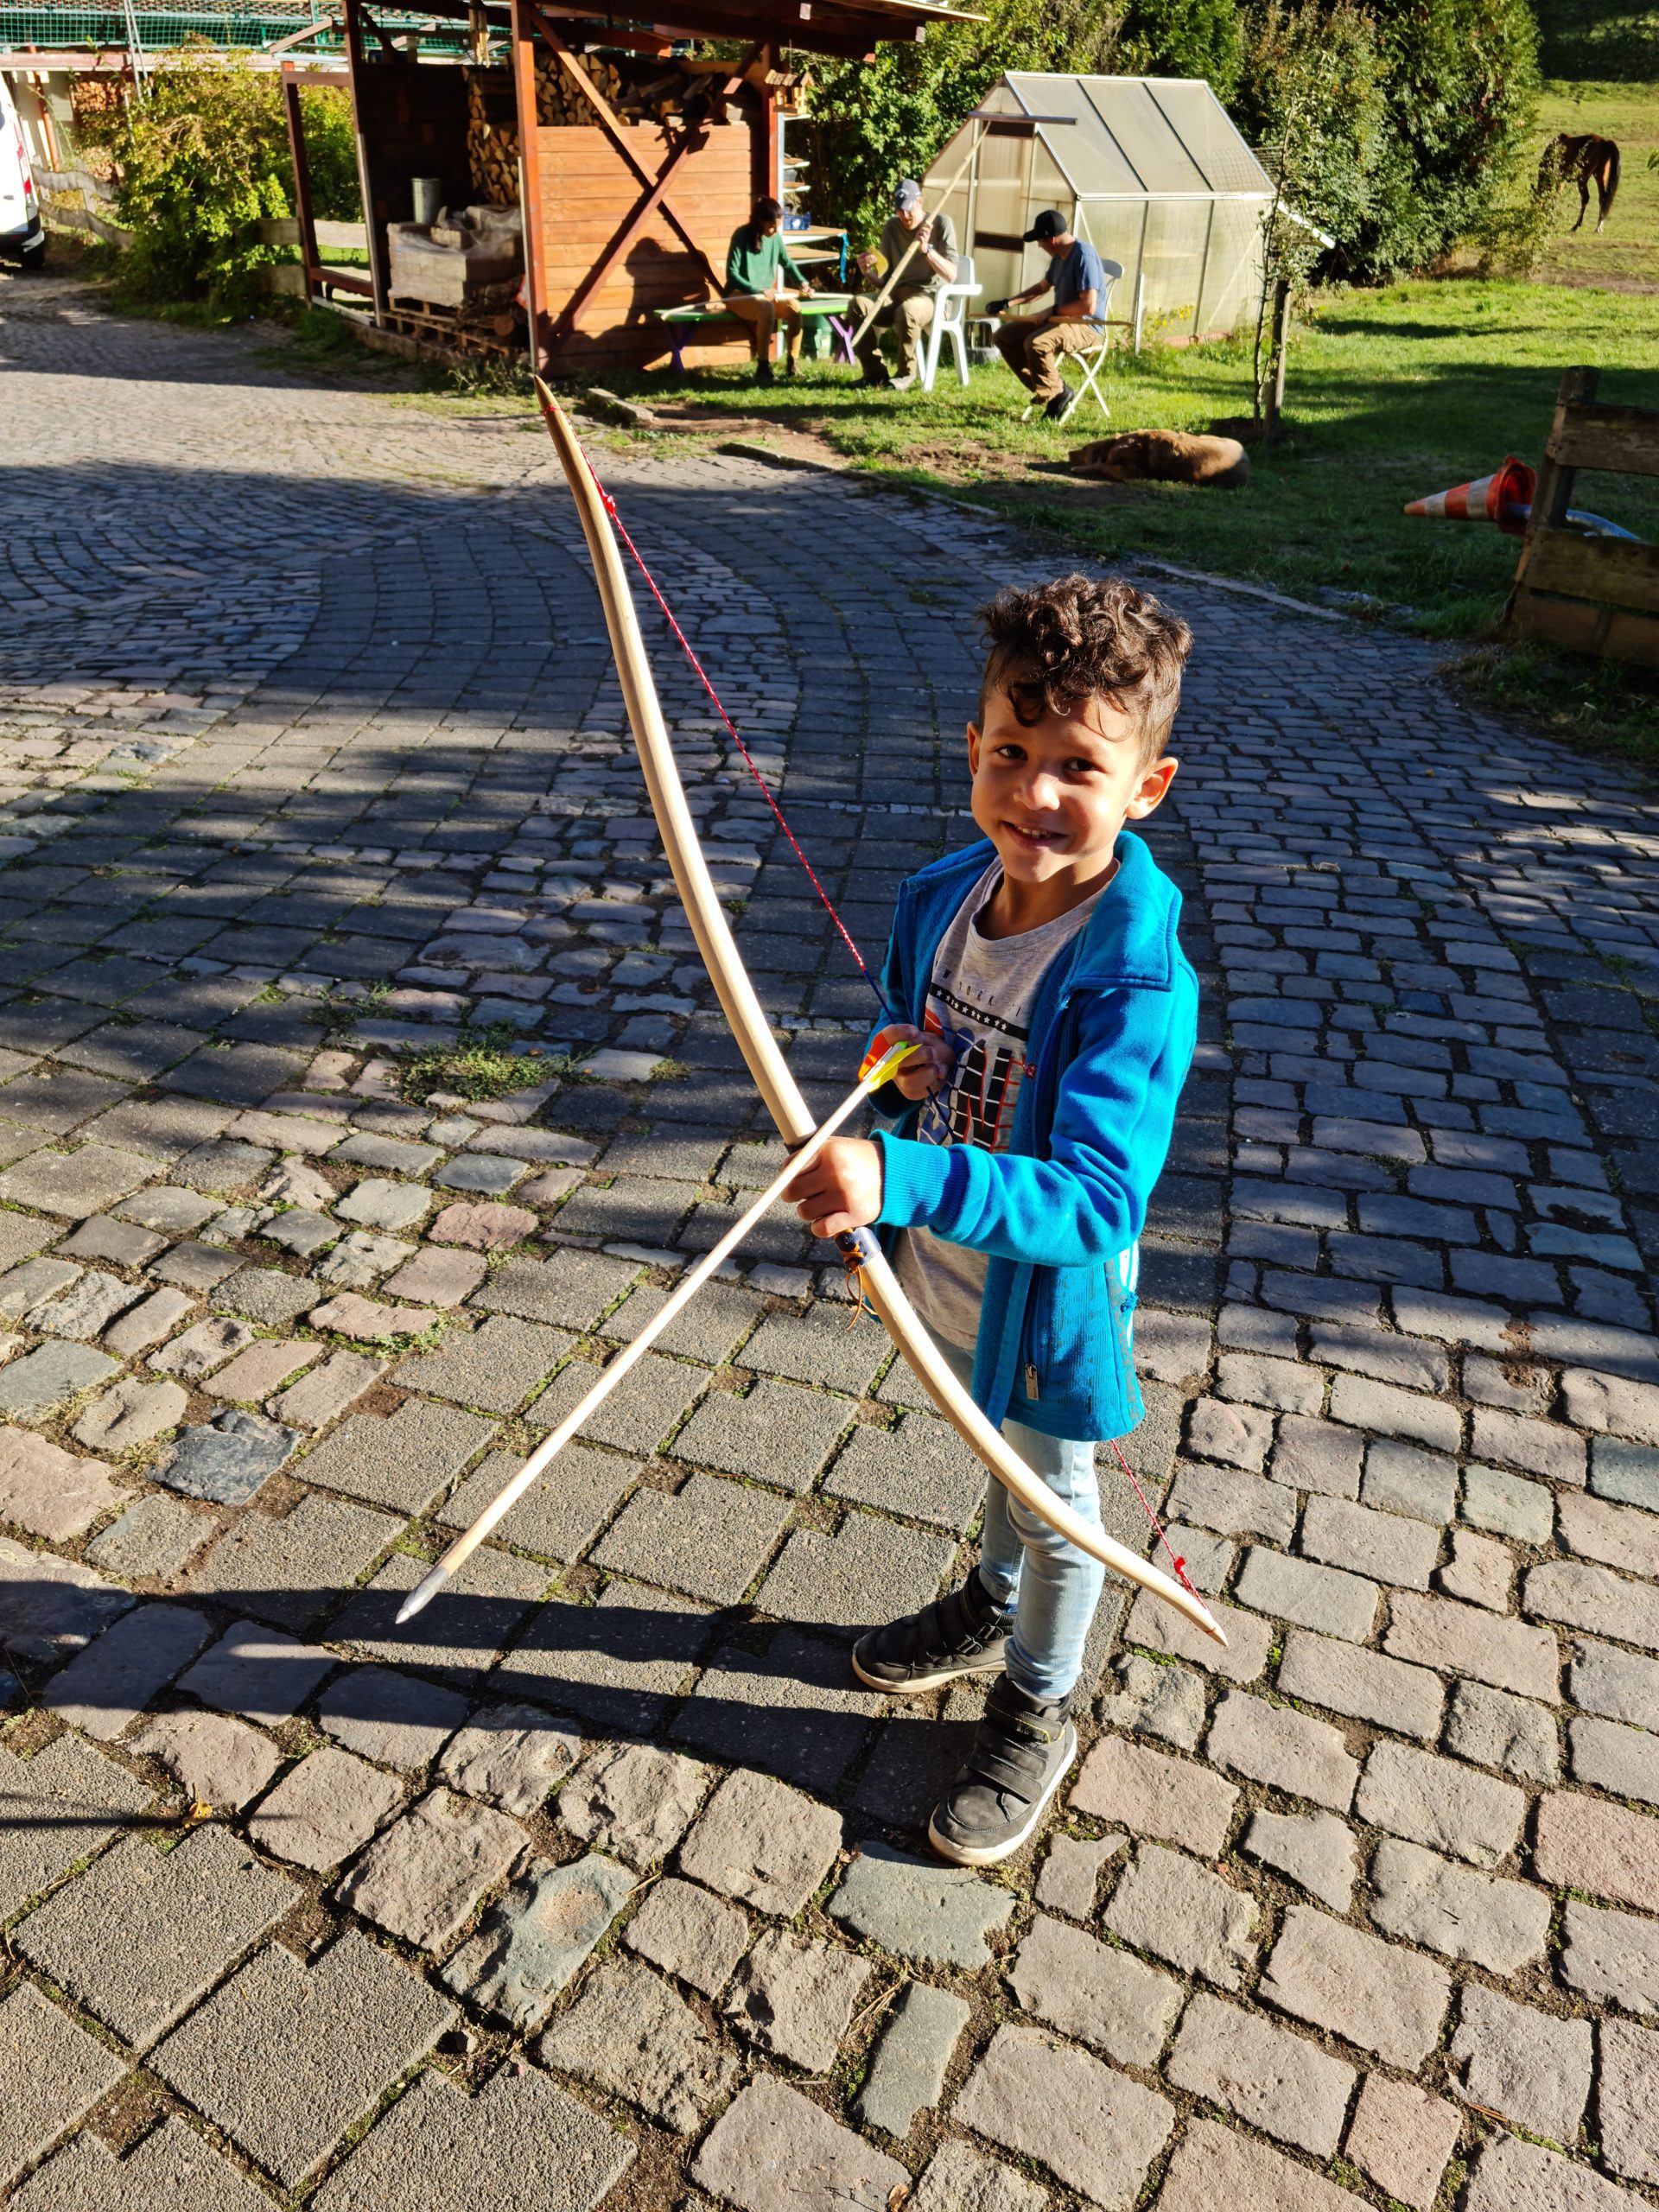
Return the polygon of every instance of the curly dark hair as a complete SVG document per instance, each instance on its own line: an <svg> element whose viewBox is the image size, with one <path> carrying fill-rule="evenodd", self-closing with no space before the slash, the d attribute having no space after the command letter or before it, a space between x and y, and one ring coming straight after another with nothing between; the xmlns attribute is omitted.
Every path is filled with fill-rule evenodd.
<svg viewBox="0 0 1659 2212"><path fill-rule="evenodd" d="M1021 723L1035 723L1046 709L1065 715L1091 696L1108 696L1136 718L1145 763L1159 756L1179 702L1181 672L1193 640L1188 625L1151 596L1117 579L1096 579L1076 573L1028 588L1007 587L978 612L988 649L980 695L980 715L994 692L1005 692Z"/></svg>

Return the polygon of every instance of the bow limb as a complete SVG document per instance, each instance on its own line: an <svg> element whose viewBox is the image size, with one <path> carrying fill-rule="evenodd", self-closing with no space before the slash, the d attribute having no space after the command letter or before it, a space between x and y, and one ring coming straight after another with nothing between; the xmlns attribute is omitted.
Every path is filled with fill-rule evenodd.
<svg viewBox="0 0 1659 2212"><path fill-rule="evenodd" d="M566 416L539 377L537 393L588 544L634 741L670 868L706 968L750 1071L785 1143L794 1147L810 1137L815 1123L765 1016L715 893L683 790L606 501ZM938 1411L1014 1497L1077 1548L1162 1599L1221 1644L1226 1637L1202 1602L1162 1570L1084 1521L1020 1459L957 1381L898 1283L875 1237L860 1230L842 1247L854 1251L868 1299Z"/></svg>

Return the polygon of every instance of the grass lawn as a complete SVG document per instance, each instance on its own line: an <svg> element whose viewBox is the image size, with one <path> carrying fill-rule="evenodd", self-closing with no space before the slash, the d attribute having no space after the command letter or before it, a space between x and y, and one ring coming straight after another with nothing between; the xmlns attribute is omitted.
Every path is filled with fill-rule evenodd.
<svg viewBox="0 0 1659 2212"><path fill-rule="evenodd" d="M1557 202L1555 227L1540 274L1563 284L1659 288L1659 166L1649 167L1650 158L1659 155L1659 83L1555 82L1548 84L1540 107L1539 148L1558 133L1593 134L1614 140L1621 147L1622 175L1614 207L1600 236L1594 235L1598 203L1593 186L1584 227L1574 234L1569 231L1579 213L1576 187L1563 188ZM1658 38L1654 60L1659 65Z"/></svg>

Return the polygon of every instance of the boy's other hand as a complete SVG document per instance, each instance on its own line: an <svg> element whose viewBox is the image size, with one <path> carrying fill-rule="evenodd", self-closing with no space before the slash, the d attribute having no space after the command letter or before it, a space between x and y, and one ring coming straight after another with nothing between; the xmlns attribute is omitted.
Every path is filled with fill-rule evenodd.
<svg viewBox="0 0 1659 2212"><path fill-rule="evenodd" d="M907 1100L914 1102L936 1095L948 1084L957 1058L956 1051L944 1037L936 1033L920 1031L909 1025L893 1025L884 1033L883 1043L887 1046L905 1040L916 1043L918 1049L895 1072L891 1081Z"/></svg>
<svg viewBox="0 0 1659 2212"><path fill-rule="evenodd" d="M875 1221L880 1211L883 1183L880 1149L868 1140L837 1137L786 1186L784 1195L818 1237L831 1238Z"/></svg>

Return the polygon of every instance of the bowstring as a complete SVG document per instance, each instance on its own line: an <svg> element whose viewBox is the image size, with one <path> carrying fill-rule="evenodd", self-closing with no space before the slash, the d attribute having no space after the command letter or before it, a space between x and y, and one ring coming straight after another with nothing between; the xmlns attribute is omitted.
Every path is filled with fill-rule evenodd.
<svg viewBox="0 0 1659 2212"><path fill-rule="evenodd" d="M768 806L858 969L885 1011L883 993L792 830L778 802L631 536L611 495L606 490L584 449L583 458L601 503L672 632L766 800Z"/></svg>
<svg viewBox="0 0 1659 2212"><path fill-rule="evenodd" d="M860 950L795 836L777 800L632 538L613 499L599 477L584 448L582 455L599 498L658 607L723 724L857 967L886 1011L886 1000ZM1111 1449L1166 1554L1179 1584L1195 1598L1199 1596L1187 1573L1185 1560L1173 1550L1164 1525L1125 1455L1113 1439ZM866 1309L862 1272L849 1264L858 1293L854 1325Z"/></svg>

